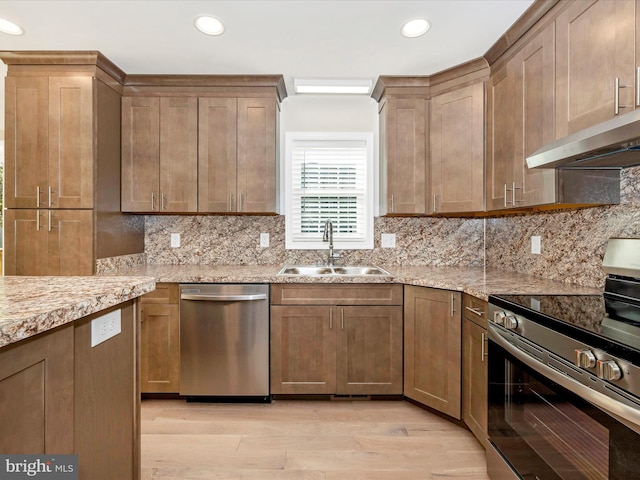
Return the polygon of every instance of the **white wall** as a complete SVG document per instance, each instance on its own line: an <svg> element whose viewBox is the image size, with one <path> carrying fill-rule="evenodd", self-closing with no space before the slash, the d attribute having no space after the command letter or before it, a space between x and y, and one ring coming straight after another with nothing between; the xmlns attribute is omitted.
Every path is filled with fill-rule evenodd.
<svg viewBox="0 0 640 480"><path fill-rule="evenodd" d="M374 152L375 172L374 185L378 185L378 148L379 144L378 127L378 106L376 101L369 96L361 95L293 95L286 98L282 104L280 119L280 148L279 165L284 165L285 151L284 134L289 131L308 132L370 132L374 134ZM283 188L279 188L280 194L280 206L279 211L283 214L285 205ZM284 186L284 176L281 168L279 186ZM377 190L373 205L378 206ZM377 211L373 213L377 216Z"/></svg>

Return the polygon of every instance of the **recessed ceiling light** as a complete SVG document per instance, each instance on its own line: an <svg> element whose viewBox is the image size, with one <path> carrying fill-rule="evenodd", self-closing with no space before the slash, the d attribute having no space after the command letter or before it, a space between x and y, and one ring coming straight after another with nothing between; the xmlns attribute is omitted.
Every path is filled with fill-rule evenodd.
<svg viewBox="0 0 640 480"><path fill-rule="evenodd" d="M429 21L423 18L417 18L415 19L409 20L402 25L401 30L402 35L409 38L413 38L421 36L427 33L430 28L430 24Z"/></svg>
<svg viewBox="0 0 640 480"><path fill-rule="evenodd" d="M221 21L211 16L203 15L196 18L194 23L197 29L203 33L209 35L221 35L225 30L224 26Z"/></svg>
<svg viewBox="0 0 640 480"><path fill-rule="evenodd" d="M24 32L22 28L16 24L7 20L3 18L0 18L0 32L12 35L22 35Z"/></svg>
<svg viewBox="0 0 640 480"><path fill-rule="evenodd" d="M294 79L294 93L332 94L369 94L372 87L372 83L371 79L301 79L298 78Z"/></svg>

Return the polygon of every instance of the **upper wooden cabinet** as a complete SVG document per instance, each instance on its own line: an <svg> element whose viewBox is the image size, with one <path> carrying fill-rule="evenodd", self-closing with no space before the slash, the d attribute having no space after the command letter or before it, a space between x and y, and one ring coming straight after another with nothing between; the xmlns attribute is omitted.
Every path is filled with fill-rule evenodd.
<svg viewBox="0 0 640 480"><path fill-rule="evenodd" d="M556 138L560 138L634 109L637 104L637 81L636 42L640 40L640 35L636 36L636 24L637 6L635 0L584 0L571 2L567 8L559 14L555 22L556 28Z"/></svg>
<svg viewBox="0 0 640 480"><path fill-rule="evenodd" d="M5 156L5 208L92 208L94 204L94 177L93 173L94 151L94 79L90 76L8 76L6 80L6 134L7 142Z"/></svg>
<svg viewBox="0 0 640 480"><path fill-rule="evenodd" d="M124 97L122 103L122 210L133 212L197 212L197 151L198 145L197 116L197 98L163 97Z"/></svg>
<svg viewBox="0 0 640 480"><path fill-rule="evenodd" d="M431 190L430 213L468 212L482 211L484 207L484 120L485 116L484 105L484 82L478 82L431 98L430 133L430 168Z"/></svg>
<svg viewBox="0 0 640 480"><path fill-rule="evenodd" d="M497 210L546 204L556 202L556 171L552 169L529 169L526 164L526 157L554 139L554 27L553 22L531 40L504 65L491 74L488 91L486 189L486 210Z"/></svg>
<svg viewBox="0 0 640 480"><path fill-rule="evenodd" d="M198 212L275 212L276 206L277 109L275 100L270 98L199 98L199 164L198 195L199 199Z"/></svg>
<svg viewBox="0 0 640 480"><path fill-rule="evenodd" d="M428 147L428 101L424 98L396 98L388 96L380 111L381 167L381 200L385 203L381 204L381 214L426 214Z"/></svg>
<svg viewBox="0 0 640 480"><path fill-rule="evenodd" d="M122 120L122 210L131 212L164 213L274 213L277 209L276 182L279 102L287 96L282 76L229 76L133 75L127 77L124 89Z"/></svg>
<svg viewBox="0 0 640 480"><path fill-rule="evenodd" d="M0 58L8 67L6 82L5 189L6 224L4 273L8 275L93 275L97 259L143 252L144 246L144 230L140 222L122 214L120 209L121 95L125 74L98 52L0 51Z"/></svg>

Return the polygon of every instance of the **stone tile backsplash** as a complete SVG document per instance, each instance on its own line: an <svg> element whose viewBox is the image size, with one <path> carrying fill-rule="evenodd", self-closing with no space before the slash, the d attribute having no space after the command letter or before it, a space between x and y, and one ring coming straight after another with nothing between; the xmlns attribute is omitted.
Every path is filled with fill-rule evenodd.
<svg viewBox="0 0 640 480"><path fill-rule="evenodd" d="M373 250L345 250L341 262L353 264L408 265L486 266L539 276L590 287L602 288L605 276L600 266L609 237L640 237L640 166L622 170L622 196L620 205L570 210L540 212L483 219L387 217L375 218L375 245ZM145 216L145 252L148 264L266 265L313 264L324 261L327 250L285 250L284 216ZM396 233L396 249L383 249L380 245L380 233ZM543 242L541 255L531 255L530 238L538 234ZM181 247L170 248L170 233L181 233ZM260 232L270 233L269 248L259 248Z"/></svg>
<svg viewBox="0 0 640 480"><path fill-rule="evenodd" d="M199 264L222 265L229 264L252 265L313 264L325 261L327 250L285 250L285 225L283 216L146 216L145 221L145 252L149 264ZM404 218L376 218L375 223L375 246L373 250L343 250L340 262L353 264L418 265L446 265L481 266L483 262L483 220L451 218ZM380 233L396 233L396 248L390 249L380 247ZM170 248L170 233L181 233L181 244L180 248ZM260 232L270 233L270 247L259 248Z"/></svg>

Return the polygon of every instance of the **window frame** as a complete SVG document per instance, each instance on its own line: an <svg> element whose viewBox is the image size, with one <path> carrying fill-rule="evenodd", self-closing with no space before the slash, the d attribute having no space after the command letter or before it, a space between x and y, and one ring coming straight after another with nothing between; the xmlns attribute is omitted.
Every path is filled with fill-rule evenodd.
<svg viewBox="0 0 640 480"><path fill-rule="evenodd" d="M364 141L366 152L366 178L365 182L366 196L364 204L366 209L364 238L359 241L340 241L339 234L334 232L334 248L340 250L373 249L374 243L375 166L374 149L374 134L370 132L285 132L285 193L284 197L285 209L285 249L315 250L328 248L328 243L322 241L322 234L318 235L317 241L298 241L293 238L292 226L294 222L290 220L294 217L293 206L293 153L296 142L305 141Z"/></svg>

